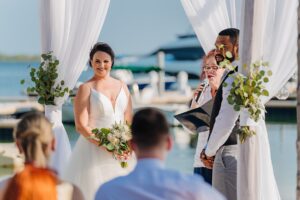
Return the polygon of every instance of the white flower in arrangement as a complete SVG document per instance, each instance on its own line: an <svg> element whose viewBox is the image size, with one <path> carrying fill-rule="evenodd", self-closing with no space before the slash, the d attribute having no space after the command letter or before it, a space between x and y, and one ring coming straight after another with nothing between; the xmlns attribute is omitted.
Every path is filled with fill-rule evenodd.
<svg viewBox="0 0 300 200"><path fill-rule="evenodd" d="M114 141L114 136L112 134L108 134L107 136L107 140L112 143L113 139Z"/></svg>
<svg viewBox="0 0 300 200"><path fill-rule="evenodd" d="M117 129L113 129L112 132L113 135L118 138L121 138L122 132L121 131Z"/></svg>
<svg viewBox="0 0 300 200"><path fill-rule="evenodd" d="M115 146L118 145L118 144L120 141L115 135L111 134L110 133L107 137L107 139L111 144Z"/></svg>
<svg viewBox="0 0 300 200"><path fill-rule="evenodd" d="M119 144L120 140L118 138L114 137L112 137L112 139L111 143L115 146L117 146Z"/></svg>
<svg viewBox="0 0 300 200"><path fill-rule="evenodd" d="M124 141L128 141L132 139L132 136L130 132L124 132L122 135L121 139Z"/></svg>
<svg viewBox="0 0 300 200"><path fill-rule="evenodd" d="M124 132L129 135L130 135L130 140L131 138L131 131L129 127L130 126L123 126L124 128Z"/></svg>

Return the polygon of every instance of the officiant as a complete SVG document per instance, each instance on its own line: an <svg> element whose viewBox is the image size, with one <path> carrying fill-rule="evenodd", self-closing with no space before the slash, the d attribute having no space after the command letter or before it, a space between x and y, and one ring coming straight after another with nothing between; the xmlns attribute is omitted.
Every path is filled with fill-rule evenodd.
<svg viewBox="0 0 300 200"><path fill-rule="evenodd" d="M200 107L215 97L217 91L220 85L222 76L223 76L225 69L221 68L218 66L215 58L216 50L211 50L208 54L204 56L203 60L202 69L202 73L200 77L200 83L197 89L195 90L193 100L192 98L191 109L195 108ZM198 138L195 156L194 157L194 165L193 163L194 170L194 174L202 175L204 179L207 183L212 184L212 169L206 168L200 158L200 154L206 143L208 139L209 129L207 129L198 133Z"/></svg>

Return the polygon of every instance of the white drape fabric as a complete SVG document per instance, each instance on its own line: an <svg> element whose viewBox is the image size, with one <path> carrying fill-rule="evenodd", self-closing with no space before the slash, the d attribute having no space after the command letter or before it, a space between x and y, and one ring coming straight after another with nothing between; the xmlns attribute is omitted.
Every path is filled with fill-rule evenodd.
<svg viewBox="0 0 300 200"><path fill-rule="evenodd" d="M211 49L215 48L214 44L217 36L220 31L227 28L239 28L240 23L241 7L241 1L235 0L181 0L182 5L189 20L193 28L202 47L207 54Z"/></svg>
<svg viewBox="0 0 300 200"><path fill-rule="evenodd" d="M83 0L40 0L41 35L42 53L46 53L52 51L54 55L60 62L58 69L58 75L57 82L64 80L66 87L72 89L75 85L88 60L90 50L98 38L104 22L107 12L109 6L110 0L91 0L87 1ZM45 106L45 114L52 123L56 139L56 150L51 160L51 166L53 167L60 173L71 155L71 149L67 134L62 123L61 108L68 96L67 95L62 98L55 99L56 106Z"/></svg>
<svg viewBox="0 0 300 200"><path fill-rule="evenodd" d="M266 87L271 96L260 98L264 104L272 97L275 96L297 69L297 12L298 0L285 1L277 0L252 0L253 11L252 20L246 20L242 25L240 41L241 63L248 63L263 60L269 62L269 68L273 73ZM257 125L252 127L256 132L256 136L250 138L243 144L239 145L238 176L238 198L248 200L256 199L260 200L275 199L280 199L280 196L275 179L272 165L267 131L264 118L257 123ZM251 12L246 6L243 13L246 18L252 15L246 12Z"/></svg>
<svg viewBox="0 0 300 200"><path fill-rule="evenodd" d="M272 70L273 74L266 86L271 96L262 98L264 104L280 90L297 69L297 8L298 4L297 0L284 1L280 0L253 0L253 8L244 7L247 1L233 0L229 1L217 0L181 0L184 9L203 48L206 52L213 48L215 40L219 31L228 27L240 28L241 32L240 43L240 53L249 51L244 55L240 55L242 59L241 63L248 63L259 60L269 61L269 69ZM261 119L256 126L251 127L256 130L256 136L247 139L245 143L239 145L238 172L238 181L237 188L239 200L257 200L280 199L280 196L275 179L272 164L267 131L264 119ZM245 19L251 11L253 9L253 19ZM243 23L251 23L251 34L245 33L244 30L249 31L249 24ZM251 38L247 38L250 34Z"/></svg>

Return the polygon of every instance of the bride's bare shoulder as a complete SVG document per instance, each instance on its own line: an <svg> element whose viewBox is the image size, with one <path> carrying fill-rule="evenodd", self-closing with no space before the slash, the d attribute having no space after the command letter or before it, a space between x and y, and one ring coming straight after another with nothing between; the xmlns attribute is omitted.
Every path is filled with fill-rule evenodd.
<svg viewBox="0 0 300 200"><path fill-rule="evenodd" d="M131 95L130 94L128 87L126 83L120 80L116 79L113 79L116 81L116 85L120 86L121 84L121 86L124 90L127 96Z"/></svg>
<svg viewBox="0 0 300 200"><path fill-rule="evenodd" d="M88 81L86 82L81 84L78 89L78 93L83 94L89 94L90 90L92 87L92 83Z"/></svg>
<svg viewBox="0 0 300 200"><path fill-rule="evenodd" d="M121 83L121 81L115 78L111 77L110 76L111 83L116 84L117 85Z"/></svg>

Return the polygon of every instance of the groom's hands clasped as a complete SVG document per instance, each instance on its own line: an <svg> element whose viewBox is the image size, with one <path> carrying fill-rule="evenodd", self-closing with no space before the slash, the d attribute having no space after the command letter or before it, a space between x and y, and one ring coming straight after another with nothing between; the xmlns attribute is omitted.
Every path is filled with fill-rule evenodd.
<svg viewBox="0 0 300 200"><path fill-rule="evenodd" d="M204 164L206 168L211 169L213 168L214 158L215 158L214 156L210 157L205 154L205 149L203 149L200 155L200 158L203 163Z"/></svg>

